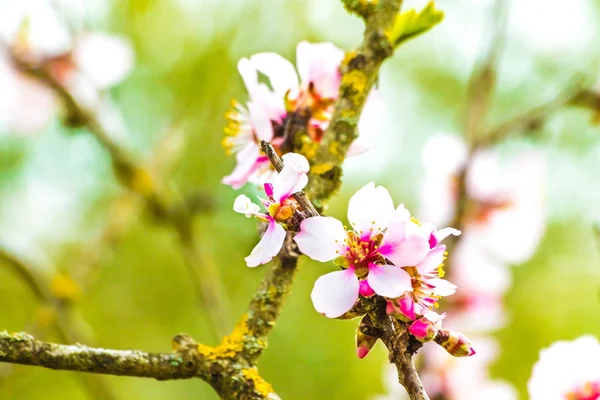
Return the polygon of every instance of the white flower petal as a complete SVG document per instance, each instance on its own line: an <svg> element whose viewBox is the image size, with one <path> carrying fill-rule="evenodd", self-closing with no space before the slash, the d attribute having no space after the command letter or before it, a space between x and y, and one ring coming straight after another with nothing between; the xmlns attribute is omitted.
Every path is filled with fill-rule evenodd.
<svg viewBox="0 0 600 400"><path fill-rule="evenodd" d="M434 232L435 239L436 239L438 243L442 241L447 237L451 235L455 236L459 236L462 232L459 230L454 228L448 227L441 229Z"/></svg>
<svg viewBox="0 0 600 400"><path fill-rule="evenodd" d="M357 232L365 236L372 232L374 234L387 228L394 214L394 210L393 201L387 189L381 186L375 187L374 183L370 182L354 194L349 202L348 211L348 220Z"/></svg>
<svg viewBox="0 0 600 400"><path fill-rule="evenodd" d="M341 255L343 250L343 243L347 234L341 222L332 217L318 217L305 218L301 223L300 227L300 231L294 238L301 252L313 259L322 262L330 261Z"/></svg>
<svg viewBox="0 0 600 400"><path fill-rule="evenodd" d="M352 144L347 154L347 157L360 154L373 148L377 137L382 134L383 122L386 110L385 107L386 104L379 90L373 89L369 94L366 101L358 123L358 128L359 136Z"/></svg>
<svg viewBox="0 0 600 400"><path fill-rule="evenodd" d="M309 171L309 164L305 157L299 154L293 153L288 153L283 156L284 166L280 173L273 179L273 195L275 200L280 202L291 195L303 189L308 182L307 172Z"/></svg>
<svg viewBox="0 0 600 400"><path fill-rule="evenodd" d="M428 240L422 236L416 235L409 236L399 241L390 241L386 235L382 246L380 249L380 253L390 260L391 260L393 264L399 267L410 266L416 266L424 259L430 249Z"/></svg>
<svg viewBox="0 0 600 400"><path fill-rule="evenodd" d="M320 313L330 318L335 318L340 316L349 311L358 299L359 291L359 282L352 268L346 270L329 273L318 278L311 293L311 299L316 310Z"/></svg>
<svg viewBox="0 0 600 400"><path fill-rule="evenodd" d="M435 248L428 252L426 256L423 260L417 267L419 274L424 275L428 275L434 272L444 260L444 253L446 250L446 246L442 245Z"/></svg>
<svg viewBox="0 0 600 400"><path fill-rule="evenodd" d="M245 258L248 267L255 267L268 262L279 253L283 245L286 234L286 230L272 219L269 223L268 227L262 238L252 251L250 255Z"/></svg>
<svg viewBox="0 0 600 400"><path fill-rule="evenodd" d="M393 265L387 265L383 266L373 264L369 266L369 273L367 277L367 280L370 286L378 295L390 298L396 298L401 296L408 291L412 291L411 278L408 273L401 268Z"/></svg>
<svg viewBox="0 0 600 400"><path fill-rule="evenodd" d="M239 60L237 67L240 75L248 92L249 92L250 98L254 97L255 90L258 84L258 77L257 72L248 58L243 58Z"/></svg>
<svg viewBox="0 0 600 400"><path fill-rule="evenodd" d="M435 287L434 292L436 295L445 297L446 296L450 296L456 292L457 286L453 284L446 280L438 278L428 279L427 283L432 285Z"/></svg>
<svg viewBox="0 0 600 400"><path fill-rule="evenodd" d="M309 83L313 84L318 94L324 98L337 98L340 82L340 76L339 68L344 56L344 52L331 43L318 43L314 44L304 41L298 43L296 61L303 88L308 87Z"/></svg>
<svg viewBox="0 0 600 400"><path fill-rule="evenodd" d="M298 87L298 78L294 66L290 62L280 55L275 53L265 52L267 53L259 53L250 57L250 61L257 70L266 75L269 79L271 86L276 93L282 96L288 91Z"/></svg>
<svg viewBox="0 0 600 400"><path fill-rule="evenodd" d="M251 175L266 162L261 163L259 160L260 154L260 149L254 142L250 142L237 153L237 162L236 166L230 175L227 176L222 179L222 183L229 185L234 189L238 189L245 185ZM266 163L268 163L267 159Z"/></svg>
<svg viewBox="0 0 600 400"><path fill-rule="evenodd" d="M250 101L248 104L248 109L250 121L256 135L259 139L269 141L273 138L273 127L272 122L269 116L264 108L258 102L254 101ZM261 93L261 90L257 90L257 93Z"/></svg>
<svg viewBox="0 0 600 400"><path fill-rule="evenodd" d="M248 196L244 195L240 195L235 199L233 208L235 212L243 214L247 217L251 217L257 215L260 211L260 206L254 204Z"/></svg>
<svg viewBox="0 0 600 400"><path fill-rule="evenodd" d="M73 57L77 66L87 79L91 81L96 88L101 89L106 89L120 82L129 74L133 67L134 61L134 54L130 43L126 40L122 38L98 33L88 33L77 38L73 52Z"/></svg>

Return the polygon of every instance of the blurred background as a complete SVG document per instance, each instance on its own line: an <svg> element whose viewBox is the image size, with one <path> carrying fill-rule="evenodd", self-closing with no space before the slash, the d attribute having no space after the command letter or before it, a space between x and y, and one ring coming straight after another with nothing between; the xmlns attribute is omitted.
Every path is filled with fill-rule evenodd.
<svg viewBox="0 0 600 400"><path fill-rule="evenodd" d="M347 51L357 46L362 38L362 21L348 14L337 0L214 1L210 0L23 1L0 0L3 41L23 23L23 9L54 13L74 32L99 31L128 40L132 47L131 72L106 92L120 129L112 139L160 177L171 192L197 206L193 225L200 261L213 267L224 282L224 299L231 310L222 318L230 328L245 310L265 268L247 269L243 260L258 241L256 223L232 212L233 199L239 194L219 181L233 169L234 157L227 156L221 144L226 113L233 97L244 103L248 97L236 68L239 58L271 50L293 61L298 41L331 42ZM108 348L168 351L171 336L184 331L205 344L218 343L204 312L200 312L176 232L151 215L137 196L126 191L115 177L107 151L85 128L69 128L60 109L41 127L22 133L5 119L0 124L0 250L7 255L0 258L0 329L35 332L36 337L55 342L65 338L54 328L57 321L78 332L74 341ZM492 149L508 162L524 152L540 155L544 171L533 184L542 225L526 256L504 262L501 299L504 318L484 334L496 342L497 354L489 365L491 379L502 380L526 399L526 383L540 349L559 339L572 339L586 333L600 336L600 239L593 227L600 223L600 131L590 110L563 107L535 126L535 135L513 135ZM492 0L441 0L436 5L445 12L445 20L430 32L402 46L382 68L378 86L384 100L380 124L364 134L376 148L346 162L343 190L330 204L329 214L344 220L349 196L371 180L388 188L397 204L404 203L418 218L428 172L421 155L430 139L442 133L458 138L464 135L467 89L471 74L488 45L496 14ZM508 11L503 50L498 52L498 79L486 123L492 127L552 99L572 85L574 75L584 74L592 86L600 70L600 1L515 0ZM386 380L386 353L380 344L362 361L354 353L355 321L328 320L315 312L309 298L314 280L332 267L302 258L299 275L259 365L261 373L284 399L367 399L393 392ZM0 364L0 399L217 399L210 386L199 380L160 382L148 379L101 377L101 383L82 380L79 374ZM56 297L73 303L60 313L34 293L13 265L18 260ZM469 324L449 319L446 327L470 332ZM503 175L510 182L528 167L515 167ZM494 274L480 273L479 280L496 287ZM0 81L7 85L15 79L3 68ZM22 107L34 114L39 104L24 102ZM99 57L97 64L107 69L111 59ZM477 365L476 356L455 362ZM411 1L404 6L422 8L425 2ZM440 312L458 306L442 302ZM0 106L8 109L6 96L0 95ZM257 192L248 184L241 192L249 194ZM516 218L514 232L523 229Z"/></svg>

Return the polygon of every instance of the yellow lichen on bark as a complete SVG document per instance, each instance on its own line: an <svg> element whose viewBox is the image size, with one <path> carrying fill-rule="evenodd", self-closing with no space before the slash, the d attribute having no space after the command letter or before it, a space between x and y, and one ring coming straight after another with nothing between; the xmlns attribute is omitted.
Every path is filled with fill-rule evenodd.
<svg viewBox="0 0 600 400"><path fill-rule="evenodd" d="M320 164L315 165L311 168L311 172L317 175L322 175L331 170L334 166L332 163L322 163Z"/></svg>
<svg viewBox="0 0 600 400"><path fill-rule="evenodd" d="M210 360L215 360L221 358L231 358L243 351L244 339L249 333L247 322L247 315L244 315L242 318L234 328L233 332L229 335L224 337L219 345L213 347L199 344L197 348L198 352Z"/></svg>
<svg viewBox="0 0 600 400"><path fill-rule="evenodd" d="M259 373L257 368L248 368L242 370L242 373L245 378L252 381L255 389L258 393L266 398L270 395L274 393L273 387L261 377Z"/></svg>
<svg viewBox="0 0 600 400"><path fill-rule="evenodd" d="M351 100L353 104L357 105L361 103L360 96L364 96L365 89L367 82L367 78L364 73L357 70L353 70L343 75L342 80L342 85L343 89L347 90L349 99Z"/></svg>

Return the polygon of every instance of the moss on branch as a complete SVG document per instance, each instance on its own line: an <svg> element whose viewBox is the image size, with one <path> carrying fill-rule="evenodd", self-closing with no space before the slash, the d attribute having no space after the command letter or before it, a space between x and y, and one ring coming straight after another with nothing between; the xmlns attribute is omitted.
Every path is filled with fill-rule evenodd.
<svg viewBox="0 0 600 400"><path fill-rule="evenodd" d="M347 9L364 17L366 25L363 42L355 51L348 52L341 66L342 75L338 101L336 103L331 121L324 135L316 155L312 162L307 193L317 208L323 208L327 199L339 189L342 174L341 165L352 142L356 139L358 122L365 102L378 76L379 70L384 60L393 54L394 46L389 37L403 0L380 0L376 1L356 0L343 0L344 4Z"/></svg>

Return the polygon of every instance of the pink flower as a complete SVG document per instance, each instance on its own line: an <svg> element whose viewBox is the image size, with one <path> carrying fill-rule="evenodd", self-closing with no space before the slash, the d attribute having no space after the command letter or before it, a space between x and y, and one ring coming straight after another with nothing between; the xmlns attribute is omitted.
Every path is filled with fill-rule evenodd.
<svg viewBox="0 0 600 400"><path fill-rule="evenodd" d="M555 342L549 347L541 351L539 359L534 366L531 377L528 383L528 391L531 400L560 400L564 399L583 400L595 400L600 399L600 344L597 338L587 335L570 342L562 341Z"/></svg>
<svg viewBox="0 0 600 400"><path fill-rule="evenodd" d="M534 151L523 152L503 163L497 152L490 150L481 150L474 156L466 178L467 191L476 204L475 208L469 215L467 228L473 232L490 254L509 264L523 263L533 255L543 235L545 226L545 195L544 190L545 168L542 156Z"/></svg>
<svg viewBox="0 0 600 400"><path fill-rule="evenodd" d="M508 267L492 257L478 244L478 240L472 231L467 231L452 253L452 281L462 288L451 300L452 311L448 318L448 324L470 332L485 332L495 330L503 326L506 319L502 299L511 284L511 275Z"/></svg>
<svg viewBox="0 0 600 400"><path fill-rule="evenodd" d="M413 267L408 267L404 268L411 277L411 285L413 290L396 299L390 300L386 310L388 314L404 319L414 320L420 316L424 316L431 308L435 306L440 298L454 294L456 290L457 286L444 279L443 263L445 258L446 245L438 245L440 241L451 234L457 236L461 232L452 228L447 228L437 231L430 226L425 225L420 228L427 233L428 243L431 248L422 262Z"/></svg>
<svg viewBox="0 0 600 400"><path fill-rule="evenodd" d="M465 220L465 231L474 231L480 245L496 257L507 263L515 264L524 262L532 256L538 245L544 232L545 218L544 184L545 176L544 160L537 152L525 151L507 160L502 159L497 151L490 149L477 150L469 162L467 146L460 137L453 135L435 135L426 145L423 152L423 161L426 172L422 187L420 215L428 220L441 224L447 223L455 217L458 195L457 179L463 169L467 168L465 181L467 194L470 201Z"/></svg>
<svg viewBox="0 0 600 400"><path fill-rule="evenodd" d="M344 56L344 52L330 43L318 43L314 44L303 41L297 45L297 71L293 64L278 54L269 52L259 53L239 61L238 70L248 91L250 100L245 107L234 100L232 110L225 115L228 121L225 131L224 147L237 155L237 164L233 172L223 179L223 183L238 189L248 182L262 184L270 178L272 171L270 164L261 152L260 139L270 142L278 152L284 152L280 147L288 139L286 125L291 120L306 121L306 130L312 141L319 142L329 123L333 110L333 104L337 98L341 79L340 66ZM356 143L351 148L348 154L358 154L367 150L367 146ZM270 87L258 81L259 73L265 75L269 81ZM370 96L374 101L378 102L377 97Z"/></svg>
<svg viewBox="0 0 600 400"><path fill-rule="evenodd" d="M386 189L371 182L359 190L350 200L348 210L348 219L354 230L347 231L340 221L331 217L313 217L303 220L295 240L302 252L317 261L325 262L334 260L345 269L321 276L316 282L311 295L313 303L317 311L331 318L340 316L351 309L360 294L364 296L372 295L371 291L381 296L394 298L412 290L410 274L401 267L417 265L423 260L429 249L429 234L422 231L414 222L410 221L410 214L401 204L395 211L391 197Z"/></svg>
<svg viewBox="0 0 600 400"><path fill-rule="evenodd" d="M458 192L457 191L456 180L467 160L468 154L468 148L460 136L448 134L438 134L430 138L425 145L422 152L422 161L425 173L421 188L421 200L419 210L420 217L435 224L444 225L449 224L454 217Z"/></svg>
<svg viewBox="0 0 600 400"><path fill-rule="evenodd" d="M489 365L496 359L498 352L498 345L493 339L485 337L472 339L478 351L475 357L461 358L449 357L445 351L437 346L425 346L421 352L425 367L420 373L424 385L432 398L444 398L450 400L477 400L481 399L500 400L514 400L518 398L516 390L507 382L499 380L492 380L489 375Z"/></svg>
<svg viewBox="0 0 600 400"><path fill-rule="evenodd" d="M264 190L269 199L261 200L268 213L260 213L260 207L252 202L246 195L239 195L234 202L234 211L244 214L248 217L255 217L268 223L267 229L260 241L245 259L249 267L255 267L268 262L279 253L285 239L286 231L282 225L293 216L296 205L290 198L293 194L303 189L308 181L307 173L309 169L308 161L301 155L289 152L282 157L285 164L281 172L275 176L272 183L264 183Z"/></svg>
<svg viewBox="0 0 600 400"><path fill-rule="evenodd" d="M133 65L133 54L130 45L123 39L97 33L86 33L71 37L67 29L53 11L44 7L30 7L23 4L14 10L17 24L9 27L0 34L9 44L10 49L0 55L0 83L4 90L0 95L0 123L9 131L26 134L42 130L48 125L58 108L58 100L50 88L38 81L23 74L13 63L12 54L44 70L63 86L69 90L74 97L86 107L95 107L100 99L99 92L117 84L129 73Z"/></svg>

